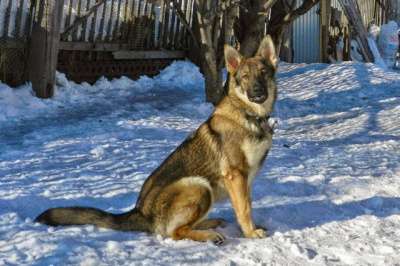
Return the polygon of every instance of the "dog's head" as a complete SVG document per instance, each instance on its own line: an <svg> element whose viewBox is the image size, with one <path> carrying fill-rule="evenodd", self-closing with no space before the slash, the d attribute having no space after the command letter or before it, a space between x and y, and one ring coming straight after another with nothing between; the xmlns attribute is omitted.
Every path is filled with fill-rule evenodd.
<svg viewBox="0 0 400 266"><path fill-rule="evenodd" d="M272 111L273 104L276 98L276 87L275 74L277 69L278 59L273 42L270 36L268 35L262 41L255 56L250 58L244 58L237 50L227 44L224 49L226 67L231 76L229 92L234 94L248 105L252 107L257 115L264 116Z"/></svg>

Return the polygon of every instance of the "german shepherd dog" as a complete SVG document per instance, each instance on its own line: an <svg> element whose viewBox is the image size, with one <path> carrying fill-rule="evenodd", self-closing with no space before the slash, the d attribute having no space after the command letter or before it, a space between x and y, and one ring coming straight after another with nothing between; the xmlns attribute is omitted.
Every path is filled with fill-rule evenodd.
<svg viewBox="0 0 400 266"><path fill-rule="evenodd" d="M263 39L255 56L250 58L243 58L233 47L226 45L224 49L226 67L230 74L229 91L217 106L209 118L193 133L148 177L143 186L134 209L123 214L111 214L95 208L77 207L50 208L35 219L39 222L50 226L91 224L101 227L125 231L143 231L157 234L177 240L188 239L199 241L211 241L218 245L224 243L225 237L212 229L224 223L223 219L207 219L207 215L214 202L229 197L244 236L248 238L262 238L266 236L265 230L256 227L252 220L251 205L251 187L252 181L263 162L271 146L274 124L269 120L277 95L275 76L278 61L272 39L268 36Z"/></svg>

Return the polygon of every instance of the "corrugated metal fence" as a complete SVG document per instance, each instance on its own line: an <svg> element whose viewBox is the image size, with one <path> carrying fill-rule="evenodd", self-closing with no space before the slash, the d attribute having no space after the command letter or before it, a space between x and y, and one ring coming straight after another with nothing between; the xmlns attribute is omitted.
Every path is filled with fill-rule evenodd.
<svg viewBox="0 0 400 266"><path fill-rule="evenodd" d="M304 15L295 20L293 24L293 46L294 56L293 60L295 63L299 63L303 62L307 63L318 62L320 59L320 17L318 13L319 8L319 4L317 4ZM297 7L304 1L297 0Z"/></svg>

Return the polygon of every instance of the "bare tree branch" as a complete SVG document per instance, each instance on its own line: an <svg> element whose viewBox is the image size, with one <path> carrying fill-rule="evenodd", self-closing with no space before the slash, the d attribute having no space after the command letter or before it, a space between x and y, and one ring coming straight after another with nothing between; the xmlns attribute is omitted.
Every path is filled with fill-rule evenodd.
<svg viewBox="0 0 400 266"><path fill-rule="evenodd" d="M264 5L263 7L265 12L269 10L268 9L272 8L272 6L279 0L268 0Z"/></svg>
<svg viewBox="0 0 400 266"><path fill-rule="evenodd" d="M279 21L274 21L270 23L271 27L269 31L273 32L275 31L283 25L287 25L293 22L294 20L308 12L310 9L320 2L320 0L304 0L301 6L294 10L286 14L283 18L281 17L278 18Z"/></svg>
<svg viewBox="0 0 400 266"><path fill-rule="evenodd" d="M292 13L291 11L291 17L289 23L296 19L300 16L305 14L306 13L314 6L319 3L320 0L305 0L301 6L293 11Z"/></svg>
<svg viewBox="0 0 400 266"><path fill-rule="evenodd" d="M94 13L100 6L106 2L106 0L97 0L96 4L89 9L86 13L76 18L73 24L72 24L66 29L64 31L61 35L62 40L63 39L67 38L71 31L72 31L79 27L84 21L88 19L88 17Z"/></svg>
<svg viewBox="0 0 400 266"><path fill-rule="evenodd" d="M177 0L172 0L173 6L180 20L180 21L189 33L191 36L194 42L194 46L195 44L196 48L199 48L200 46L199 42L191 27L190 26L189 22L187 20L185 15L179 6Z"/></svg>

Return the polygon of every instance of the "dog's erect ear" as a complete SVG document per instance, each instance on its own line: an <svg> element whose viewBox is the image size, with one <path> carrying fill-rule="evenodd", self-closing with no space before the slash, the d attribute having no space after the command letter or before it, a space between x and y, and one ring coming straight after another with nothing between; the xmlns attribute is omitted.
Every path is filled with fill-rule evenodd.
<svg viewBox="0 0 400 266"><path fill-rule="evenodd" d="M267 35L262 41L258 49L257 54L257 55L262 57L265 59L276 69L278 64L278 57L276 53L275 47L272 38L269 36L271 35Z"/></svg>
<svg viewBox="0 0 400 266"><path fill-rule="evenodd" d="M229 73L234 74L237 70L239 66L242 59L242 57L236 49L229 45L225 45L224 48L225 63L228 71Z"/></svg>

